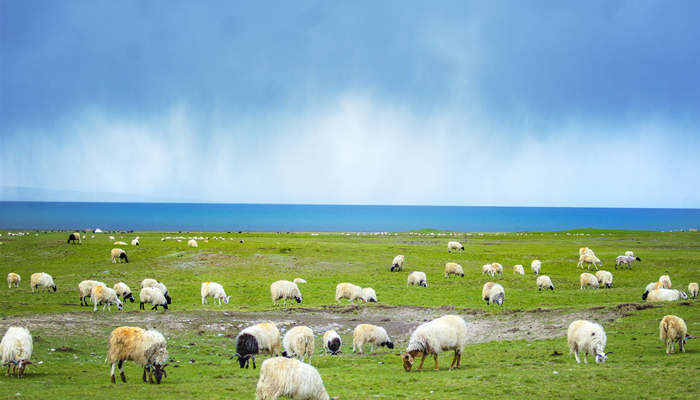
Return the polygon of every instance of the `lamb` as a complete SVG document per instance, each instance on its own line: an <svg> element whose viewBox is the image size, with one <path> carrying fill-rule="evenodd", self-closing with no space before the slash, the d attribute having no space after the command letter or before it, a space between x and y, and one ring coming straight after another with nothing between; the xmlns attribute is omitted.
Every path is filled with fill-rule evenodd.
<svg viewBox="0 0 700 400"><path fill-rule="evenodd" d="M192 239L190 239L187 244L189 246L187 247L197 248L198 246L198 244L196 240Z"/></svg>
<svg viewBox="0 0 700 400"><path fill-rule="evenodd" d="M335 330L329 330L324 333L323 338L324 348L326 352L332 355L336 355L341 353L342 342L341 338Z"/></svg>
<svg viewBox="0 0 700 400"><path fill-rule="evenodd" d="M592 264L598 271L598 265L602 266L602 264L601 260L594 255L586 253L580 256L579 259L577 266L583 269L583 264L585 263L589 264L586 268L590 270L590 265Z"/></svg>
<svg viewBox="0 0 700 400"><path fill-rule="evenodd" d="M689 299L686 293L682 291L671 289L659 288L649 292L646 300L650 302L673 301Z"/></svg>
<svg viewBox="0 0 700 400"><path fill-rule="evenodd" d="M553 291L554 290L554 286L549 276L545 275L541 275L537 278L536 282L538 287L538 291L545 290L549 289Z"/></svg>
<svg viewBox="0 0 700 400"><path fill-rule="evenodd" d="M123 282L119 282L114 285L113 289L114 289L118 297L121 297L125 301L128 299L133 303L135 300L132 293L130 288L124 283Z"/></svg>
<svg viewBox="0 0 700 400"><path fill-rule="evenodd" d="M163 293L158 289L154 287L146 287L141 290L139 295L140 301L140 310L145 310L144 304L147 303L153 304L152 310L157 310L157 306L162 306L163 310L168 310L168 303Z"/></svg>
<svg viewBox="0 0 700 400"><path fill-rule="evenodd" d="M122 382L126 383L123 367L123 361L131 360L141 365L144 369L142 380L147 383L146 377L148 373L148 382L154 383L153 377L155 374L155 383L160 384L163 377L168 377L165 368L169 365L167 362L169 357L164 336L156 330L152 329L147 330L137 327L122 326L115 329L110 333L106 361L111 364L111 382L116 384L115 375L115 366L118 365Z"/></svg>
<svg viewBox="0 0 700 400"><path fill-rule="evenodd" d="M256 388L256 400L277 400L279 397L284 396L294 399L323 400L329 400L329 396L325 388L321 377L316 369L312 366L297 360L281 357L276 357L265 360L262 365L259 379Z"/></svg>
<svg viewBox="0 0 700 400"><path fill-rule="evenodd" d="M392 265L390 270L391 272L396 271L401 271L403 267L405 259L406 258L402 255L397 255L393 260Z"/></svg>
<svg viewBox="0 0 700 400"><path fill-rule="evenodd" d="M363 297L362 288L353 284L345 282L346 283L339 283L336 287L336 293L335 298L336 302L340 302L341 298L347 298L350 302L354 302L354 300L359 299L363 301L367 300Z"/></svg>
<svg viewBox="0 0 700 400"><path fill-rule="evenodd" d="M294 299L299 305L302 301L302 296L298 287L295 283L285 280L280 280L271 284L270 289L272 300L275 306L279 299L283 299L283 304L286 305L287 299Z"/></svg>
<svg viewBox="0 0 700 400"><path fill-rule="evenodd" d="M273 356L280 354L280 333L274 322L264 322L246 328L240 332L236 339L236 355L240 368L248 368L250 361L252 360L254 370L256 367L255 360L255 356L263 351L270 353Z"/></svg>
<svg viewBox="0 0 700 400"><path fill-rule="evenodd" d="M638 257L630 256L626 255L623 255L616 257L616 261L615 268L617 269L618 266L623 266L623 264L626 266L630 269L631 269L631 264L635 261L640 261L642 260Z"/></svg>
<svg viewBox="0 0 700 400"><path fill-rule="evenodd" d="M698 283L694 282L688 285L688 291L690 294L694 299L697 298L698 294Z"/></svg>
<svg viewBox="0 0 700 400"><path fill-rule="evenodd" d="M482 297L486 302L486 304L494 303L502 306L505 300L505 291L502 285L492 282L488 282L483 285L482 291Z"/></svg>
<svg viewBox="0 0 700 400"><path fill-rule="evenodd" d="M307 357L308 359L308 363L311 364L311 358L314 348L314 335L312 330L306 326L296 326L288 331L284 336L283 340L283 344L285 351L281 354L285 357L289 357L298 356L300 361L304 362Z"/></svg>
<svg viewBox="0 0 700 400"><path fill-rule="evenodd" d="M669 354L675 350L674 347L675 342L678 342L679 348L681 352L685 352L685 345L687 338L687 327L684 320L674 315L666 315L661 321L659 326L660 338L666 345L666 354Z"/></svg>
<svg viewBox="0 0 700 400"><path fill-rule="evenodd" d="M385 329L381 327L369 324L358 324L353 331L353 353L358 352L363 355L363 345L366 343L370 343L370 352L374 352L374 345L383 346L393 349L394 345L390 339Z"/></svg>
<svg viewBox="0 0 700 400"><path fill-rule="evenodd" d="M74 233L71 233L68 238L67 242L68 244L73 243L74 245L77 241L78 245L82 243L80 233L76 233L78 232Z"/></svg>
<svg viewBox="0 0 700 400"><path fill-rule="evenodd" d="M459 264L451 262L445 263L444 276L446 278L451 275L456 276L464 277L464 272L462 266Z"/></svg>
<svg viewBox="0 0 700 400"><path fill-rule="evenodd" d="M26 366L32 364L30 360L33 349L33 340L29 331L23 327L11 326L8 329L0 342L1 361L2 365L8 365L8 369L6 375L9 375L11 366L13 369L13 374L16 374L18 379L23 377Z"/></svg>
<svg viewBox="0 0 700 400"><path fill-rule="evenodd" d="M223 287L220 283L212 282L207 281L202 283L201 288L201 292L202 304L208 304L207 297L212 297L215 303L217 299L220 306L223 300L223 304L228 304L231 296L227 296Z"/></svg>
<svg viewBox="0 0 700 400"><path fill-rule="evenodd" d="M577 363L580 363L579 353L584 353L584 363L587 363L588 354L595 354L597 363L605 362L607 359L607 353L605 353L605 348L607 340L605 332L602 326L594 322L583 320L576 320L569 325L567 332L568 343L571 353L574 353Z"/></svg>
<svg viewBox="0 0 700 400"><path fill-rule="evenodd" d="M598 280L600 285L604 285L607 288L611 288L613 283L613 275L609 271L602 270L598 271L597 271L595 275Z"/></svg>
<svg viewBox="0 0 700 400"><path fill-rule="evenodd" d="M590 286L594 288L594 289L598 289L599 287L599 282L596 276L592 274L585 272L580 275L580 289L583 290L586 286Z"/></svg>
<svg viewBox="0 0 700 400"><path fill-rule="evenodd" d="M302 278L298 277L294 279L293 282L297 284L302 284L302 283L304 284L308 282Z"/></svg>
<svg viewBox="0 0 700 400"><path fill-rule="evenodd" d="M13 287L18 288L21 281L21 279L20 275L16 273L10 272L7 276L8 288L12 288Z"/></svg>
<svg viewBox="0 0 700 400"><path fill-rule="evenodd" d="M662 286L662 287L666 289L670 289L672 286L672 284L669 275L661 275L658 281Z"/></svg>
<svg viewBox="0 0 700 400"><path fill-rule="evenodd" d="M370 287L368 287L362 289L362 293L363 301L366 302L378 302L376 293L374 289Z"/></svg>
<svg viewBox="0 0 700 400"><path fill-rule="evenodd" d="M538 275L540 273L541 267L541 261L536 259L531 262L531 269L535 275Z"/></svg>
<svg viewBox="0 0 700 400"><path fill-rule="evenodd" d="M99 285L106 286L103 282L92 280L85 280L80 282L78 286L80 298L80 302L81 306L88 306L87 298L91 298L92 290L93 288Z"/></svg>
<svg viewBox="0 0 700 400"><path fill-rule="evenodd" d="M418 370L421 371L425 358L429 355L433 355L435 362L435 370L439 370L438 361L438 355L441 351L454 350L454 356L451 365L449 369L459 368L461 363L461 354L464 348L467 337L467 328L466 323L461 317L454 315L447 315L422 324L411 334L406 351L402 356L403 366L406 372L410 372L416 357L421 356L421 360Z"/></svg>
<svg viewBox="0 0 700 400"><path fill-rule="evenodd" d="M30 276L30 285L33 293L35 290L40 291L39 287L46 288L47 290L52 289L55 293L58 287L54 283L52 276L46 273L43 272L39 273L35 273Z"/></svg>
<svg viewBox="0 0 700 400"><path fill-rule="evenodd" d="M412 285L416 285L424 287L428 286L427 282L427 278L425 273L420 271L412 271L408 276L407 282L407 286Z"/></svg>
<svg viewBox="0 0 700 400"><path fill-rule="evenodd" d="M123 309L123 305L119 298L118 298L115 290L111 288L107 287L103 285L96 285L92 290L91 294L94 305L93 312L97 311L97 306L104 303L103 310L107 307L111 313L111 305L115 303L119 311Z"/></svg>
<svg viewBox="0 0 700 400"><path fill-rule="evenodd" d="M514 265L513 268L514 274L518 274L523 275L525 274L523 265L519 264L518 265Z"/></svg>
<svg viewBox="0 0 700 400"><path fill-rule="evenodd" d="M139 243L139 238L136 238L132 240L131 243L132 246L139 246L140 242Z"/></svg>
<svg viewBox="0 0 700 400"><path fill-rule="evenodd" d="M145 278L141 283L141 288L150 287L155 288L160 290L163 294L168 304L172 304L172 300L170 296L169 297L169 292L167 288L163 283L151 278Z"/></svg>
<svg viewBox="0 0 700 400"><path fill-rule="evenodd" d="M464 247L460 242L454 241L450 241L447 246L448 248L448 252L449 252L453 251L451 250L464 251Z"/></svg>
<svg viewBox="0 0 700 400"><path fill-rule="evenodd" d="M113 248L111 251L112 263L117 263L118 259L120 263L123 259L124 262L129 263L128 258L126 253L123 249L119 248Z"/></svg>

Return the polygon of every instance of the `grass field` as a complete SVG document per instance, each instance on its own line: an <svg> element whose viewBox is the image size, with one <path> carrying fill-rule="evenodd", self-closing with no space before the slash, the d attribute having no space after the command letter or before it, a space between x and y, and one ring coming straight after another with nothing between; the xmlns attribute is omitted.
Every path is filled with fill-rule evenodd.
<svg viewBox="0 0 700 400"><path fill-rule="evenodd" d="M331 396L343 399L450 399L483 397L522 398L564 396L568 398L697 398L700 375L700 341L689 341L687 354L666 355L658 334L658 323L665 314L675 314L685 319L691 334L700 334L700 314L696 300L641 307L643 286L668 272L675 287L687 291L688 282L700 282L700 234L692 232L648 232L581 230L555 233L462 234L440 236L441 232L425 230L419 235L405 233L381 235L328 233L197 233L145 232L114 236L126 242L139 235L141 246L122 246L129 254L129 264L111 264L109 234L88 235L81 245L66 245L67 233L42 233L19 237L0 236L0 265L3 275L13 271L23 276L20 289L0 288L0 331L17 324L27 326L35 337L34 363L23 380L1 376L0 398L176 398L253 398L259 370L238 368L233 338L242 327L257 320L271 319L285 329L297 323L308 323L317 335L314 362ZM141 383L141 369L130 361L125 366L128 383L109 383L109 366L104 363L107 338L111 329L124 324L159 328L166 336L172 361L167 379L159 386ZM465 350L460 370L447 371L452 356L446 352L440 359L441 371L404 372L398 355L406 345L411 330L424 320L448 313L463 315L475 333ZM139 281L150 276L166 283L174 301L169 312L138 311L138 303L126 303L125 312L103 312L80 306L77 285L83 279L98 279L110 285L124 280L138 296ZM604 365L577 365L568 351L565 337L566 325L582 314L601 321L607 330L609 359ZM615 277L613 289L579 290L577 263L578 247L591 247ZM352 326L367 321L386 326L397 346L361 356L352 354ZM480 298L482 284L492 278L480 274L481 265L495 261L505 265L504 276L499 281L506 289L506 305L487 307ZM268 290L271 281L301 277L309 282L300 286L304 297L303 305L286 308L273 307ZM358 306L334 305L335 284L346 281L376 289L380 303ZM232 297L229 305L202 305L199 293L201 281L218 281ZM323 330L332 326L342 334L344 355L338 357L318 356ZM33 294L29 287L30 274L43 271L53 275L58 292ZM557 290L538 293L529 265L535 257L543 261L542 273L550 275ZM615 270L614 258L630 249L643 259L630 270ZM416 269L427 273L429 288L406 287L407 273ZM465 269L465 278L442 278L445 262L459 262ZM209 236L195 248L188 248L185 241L160 241L161 236ZM397 253L407 256L403 272L389 273L390 262ZM447 253L447 241L460 240L465 246L465 252ZM513 264L524 264L526 276L513 275Z"/></svg>

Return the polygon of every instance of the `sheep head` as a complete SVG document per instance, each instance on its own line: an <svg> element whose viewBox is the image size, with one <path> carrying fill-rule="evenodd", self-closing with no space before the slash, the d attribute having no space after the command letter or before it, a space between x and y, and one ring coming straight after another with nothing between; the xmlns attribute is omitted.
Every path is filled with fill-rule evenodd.
<svg viewBox="0 0 700 400"><path fill-rule="evenodd" d="M302 296L295 296L295 301L299 304L303 303L302 302Z"/></svg>
<svg viewBox="0 0 700 400"><path fill-rule="evenodd" d="M224 304L228 304L231 296L227 296L223 298L223 302Z"/></svg>
<svg viewBox="0 0 700 400"><path fill-rule="evenodd" d="M165 369L169 364L167 363L163 365L156 364L153 366L154 370L155 379L157 384L160 384L163 377L167 378L167 373Z"/></svg>
<svg viewBox="0 0 700 400"><path fill-rule="evenodd" d="M602 352L596 354L596 363L602 363L606 361L607 359L607 355L611 353L612 352L608 353Z"/></svg>

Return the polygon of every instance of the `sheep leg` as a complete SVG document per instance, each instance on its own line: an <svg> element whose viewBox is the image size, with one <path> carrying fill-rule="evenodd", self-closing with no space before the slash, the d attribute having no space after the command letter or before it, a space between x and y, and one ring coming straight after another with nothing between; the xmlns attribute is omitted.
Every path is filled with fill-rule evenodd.
<svg viewBox="0 0 700 400"><path fill-rule="evenodd" d="M111 365L111 371L110 378L111 376L111 381L114 385L116 383L115 376L115 368L116 362L113 362Z"/></svg>
<svg viewBox="0 0 700 400"><path fill-rule="evenodd" d="M451 370L455 367L458 355L458 354L457 350L455 350L453 359L452 361L449 369Z"/></svg>
<svg viewBox="0 0 700 400"><path fill-rule="evenodd" d="M435 366L434 370L439 371L438 359L438 355L436 354L434 354Z"/></svg>
<svg viewBox="0 0 700 400"><path fill-rule="evenodd" d="M144 366L144 369L142 377L143 382L146 383L147 381L146 377L147 371L148 370L150 370L150 367L146 366L145 368Z"/></svg>
<svg viewBox="0 0 700 400"><path fill-rule="evenodd" d="M580 359L579 357L578 350L575 350L574 353L577 364L580 364Z"/></svg>
<svg viewBox="0 0 700 400"><path fill-rule="evenodd" d="M420 364L418 368L418 371L422 370L423 365L424 361L427 356L427 353L423 353L422 356Z"/></svg>
<svg viewBox="0 0 700 400"><path fill-rule="evenodd" d="M587 359L588 355L588 352L585 352L584 355L584 363L586 364L588 363Z"/></svg>
<svg viewBox="0 0 700 400"><path fill-rule="evenodd" d="M461 365L461 350L458 354L458 355L457 361L456 368L459 368Z"/></svg>
<svg viewBox="0 0 700 400"><path fill-rule="evenodd" d="M126 383L126 380L123 368L123 360L120 360L118 364L118 367L120 371L120 375L122 382Z"/></svg>

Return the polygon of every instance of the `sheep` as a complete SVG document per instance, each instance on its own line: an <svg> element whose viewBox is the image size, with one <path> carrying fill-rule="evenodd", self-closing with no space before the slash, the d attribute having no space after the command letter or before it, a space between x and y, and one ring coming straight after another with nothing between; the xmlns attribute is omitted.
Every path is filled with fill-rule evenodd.
<svg viewBox="0 0 700 400"><path fill-rule="evenodd" d="M541 268L541 261L537 259L536 259L531 262L531 269L535 275L539 275Z"/></svg>
<svg viewBox="0 0 700 400"><path fill-rule="evenodd" d="M625 256L629 256L634 257L634 252L632 251L626 251L625 254Z"/></svg>
<svg viewBox="0 0 700 400"><path fill-rule="evenodd" d="M329 400L330 398L325 388L321 377L315 368L298 360L281 357L276 357L265 360L262 365L259 379L256 388L256 400L276 400L282 396L284 396L294 399L323 400Z"/></svg>
<svg viewBox="0 0 700 400"><path fill-rule="evenodd" d="M270 353L272 357L281 354L280 345L280 334L279 330L273 322L264 322L246 328L239 333L236 338L236 354L234 355L237 359L241 368L248 368L251 359L255 370L256 367L255 360L255 356L263 351Z"/></svg>
<svg viewBox="0 0 700 400"><path fill-rule="evenodd" d="M697 298L698 294L698 283L694 282L688 285L688 291L689 293L694 299Z"/></svg>
<svg viewBox="0 0 700 400"><path fill-rule="evenodd" d="M277 305L277 301L280 299L283 299L283 304L286 305L287 299L294 299L299 305L302 301L302 295L298 287L295 283L285 280L278 280L280 281L273 282L270 287L271 297L274 305Z"/></svg>
<svg viewBox="0 0 700 400"><path fill-rule="evenodd" d="M132 240L131 243L132 246L138 246L140 245L139 238L136 238Z"/></svg>
<svg viewBox="0 0 700 400"><path fill-rule="evenodd" d="M660 276L658 281L662 286L662 287L666 289L670 289L672 286L672 284L669 275L664 275Z"/></svg>
<svg viewBox="0 0 700 400"><path fill-rule="evenodd" d="M158 283L158 281L154 279L150 278L146 278L141 281L141 288L150 287L155 287Z"/></svg>
<svg viewBox="0 0 700 400"><path fill-rule="evenodd" d="M163 293L158 289L154 287L146 287L141 290L139 295L140 301L140 310L145 310L144 303L149 303L153 304L152 310L157 310L157 306L162 306L163 310L168 310L168 303Z"/></svg>
<svg viewBox="0 0 700 400"><path fill-rule="evenodd" d="M116 241L112 244L115 245L119 245L124 246L129 245L125 242L121 241Z"/></svg>
<svg viewBox="0 0 700 400"><path fill-rule="evenodd" d="M366 302L378 302L376 293L374 289L370 287L368 287L362 289L362 293L363 301Z"/></svg>
<svg viewBox="0 0 700 400"><path fill-rule="evenodd" d="M187 242L188 247L197 248L198 246L197 240L191 239Z"/></svg>
<svg viewBox="0 0 700 400"><path fill-rule="evenodd" d="M617 257L616 256L616 260L615 269L616 267L616 270L619 265L622 269L623 264L629 268L630 270L631 268L631 264L635 261L640 261L642 260L638 257L630 256L626 255L622 255Z"/></svg>
<svg viewBox="0 0 700 400"><path fill-rule="evenodd" d="M390 339L385 329L381 327L369 324L358 324L353 331L353 353L358 352L363 355L363 345L366 343L370 343L370 352L374 352L374 345L383 346L393 349L394 345Z"/></svg>
<svg viewBox="0 0 700 400"><path fill-rule="evenodd" d="M577 266L583 269L583 264L585 263L589 264L586 268L590 270L590 265L592 264L598 271L598 265L602 266L602 264L601 260L594 255L586 253L580 256L579 259Z"/></svg>
<svg viewBox="0 0 700 400"><path fill-rule="evenodd" d="M47 288L47 291L52 288L55 293L58 287L54 283L52 276L44 272L39 273L35 273L30 276L30 285L33 293L35 290L40 291L39 287Z"/></svg>
<svg viewBox="0 0 700 400"><path fill-rule="evenodd" d="M8 288L12 288L13 287L18 288L21 281L21 277L20 275L16 273L10 272L7 276Z"/></svg>
<svg viewBox="0 0 700 400"><path fill-rule="evenodd" d="M687 337L687 326L684 320L674 315L665 315L661 321L659 326L660 338L666 345L666 354L670 354L671 352L675 352L674 345L677 341L681 352L685 352L685 345Z"/></svg>
<svg viewBox="0 0 700 400"><path fill-rule="evenodd" d="M311 364L311 358L314 348L314 335L312 330L306 326L297 326L287 331L283 338L283 344L285 351L281 354L285 357L289 357L298 356L300 361L304 362L307 357L308 359L308 363Z"/></svg>
<svg viewBox="0 0 700 400"><path fill-rule="evenodd" d="M346 283L339 283L336 287L336 293L335 298L336 302L340 302L341 298L347 298L350 302L354 302L354 300L358 299L362 301L366 301L363 294L362 288L353 284L345 282Z"/></svg>
<svg viewBox="0 0 700 400"><path fill-rule="evenodd" d="M647 298L649 293L654 290L659 288L663 288L662 284L658 282L651 282L646 286L645 291L642 296L642 300L646 300Z"/></svg>
<svg viewBox="0 0 700 400"><path fill-rule="evenodd" d="M499 263L494 262L491 265L490 273L492 277L496 275L497 274L500 276L502 276L503 270L503 266Z"/></svg>
<svg viewBox="0 0 700 400"><path fill-rule="evenodd" d="M114 289L118 297L121 297L125 301L128 299L133 303L135 300L132 293L130 288L124 283L123 282L119 282L114 285L113 289Z"/></svg>
<svg viewBox="0 0 700 400"><path fill-rule="evenodd" d="M168 304L172 304L172 300L170 296L169 297L169 292L167 288L163 283L151 278L145 278L141 283L141 288L152 287L160 290L163 294Z"/></svg>
<svg viewBox="0 0 700 400"><path fill-rule="evenodd" d="M115 237L113 236L109 236L109 238L107 238L111 241L114 241L115 239Z"/></svg>
<svg viewBox="0 0 700 400"><path fill-rule="evenodd" d="M123 259L124 262L129 263L128 258L126 253L123 249L119 248L112 248L111 253L112 263L117 263L118 259L120 263Z"/></svg>
<svg viewBox="0 0 700 400"><path fill-rule="evenodd" d="M519 264L518 265L514 265L513 268L514 274L526 275L525 274L523 265Z"/></svg>
<svg viewBox="0 0 700 400"><path fill-rule="evenodd" d="M405 257L402 255L398 255L394 257L390 271L392 272L395 271L401 271L403 267L405 261Z"/></svg>
<svg viewBox="0 0 700 400"><path fill-rule="evenodd" d="M202 304L208 304L207 297L212 297L215 303L217 299L220 306L223 300L223 304L228 304L231 296L227 296L224 289L222 285L216 282L211 282L207 281L202 283L201 288L201 292Z"/></svg>
<svg viewBox="0 0 700 400"><path fill-rule="evenodd" d="M427 282L427 278L425 273L420 271L413 271L408 275L407 282L407 286L412 285L416 285L424 287L428 286Z"/></svg>
<svg viewBox="0 0 700 400"><path fill-rule="evenodd" d="M336 355L341 352L342 341L341 338L335 330L329 330L324 333L323 338L324 348L326 352L332 355Z"/></svg>
<svg viewBox="0 0 700 400"><path fill-rule="evenodd" d="M118 298L115 290L111 288L107 287L103 285L98 285L92 288L91 296L94 304L93 312L97 311L97 306L104 303L103 310L107 307L111 313L111 305L115 303L119 311L123 309L123 305L119 298Z"/></svg>
<svg viewBox="0 0 700 400"><path fill-rule="evenodd" d="M464 277L464 272L462 266L459 264L451 262L445 263L444 276L446 278L451 275L456 276Z"/></svg>
<svg viewBox="0 0 700 400"><path fill-rule="evenodd" d="M11 326L8 329L0 342L1 361L2 365L8 365L8 369L6 375L9 375L12 366L14 375L16 372L17 378L22 378L26 365L33 364L30 360L33 349L33 339L28 329L21 327Z"/></svg>
<svg viewBox="0 0 700 400"><path fill-rule="evenodd" d="M595 254L593 250L589 248L585 247L583 248L579 248L579 257L584 255L588 255L595 256Z"/></svg>
<svg viewBox="0 0 700 400"><path fill-rule="evenodd" d="M483 285L482 291L482 297L486 302L486 304L494 303L502 306L505 300L505 291L502 285L492 282L488 282Z"/></svg>
<svg viewBox="0 0 700 400"><path fill-rule="evenodd" d="M604 330L602 326L594 322L583 320L576 320L569 325L567 332L568 343L570 350L575 356L577 363L580 363L579 353L584 353L584 363L587 363L588 354L595 354L597 363L606 362L608 353L605 353L605 349L607 338Z"/></svg>
<svg viewBox="0 0 700 400"><path fill-rule="evenodd" d="M67 241L68 244L73 243L74 245L77 241L78 245L82 243L80 233L76 233L78 232L74 233L71 233L68 238Z"/></svg>
<svg viewBox="0 0 700 400"><path fill-rule="evenodd" d="M298 277L294 279L293 282L297 284L304 284L308 282L302 278Z"/></svg>
<svg viewBox="0 0 700 400"><path fill-rule="evenodd" d="M684 300L688 299L687 294L683 291L672 289L659 288L649 292L646 300L650 302L671 301Z"/></svg>
<svg viewBox="0 0 700 400"><path fill-rule="evenodd" d="M611 288L613 283L613 274L608 271L602 270L598 270L595 275L598 280L600 285L603 285L607 288Z"/></svg>
<svg viewBox="0 0 700 400"><path fill-rule="evenodd" d="M580 275L580 289L583 290L586 286L590 286L594 288L594 289L598 289L599 287L599 282L596 276L592 274L585 272Z"/></svg>
<svg viewBox="0 0 700 400"><path fill-rule="evenodd" d="M87 298L90 298L92 293L93 288L99 285L106 286L103 282L92 280L85 280L80 282L78 286L80 298L80 306L88 306Z"/></svg>
<svg viewBox="0 0 700 400"><path fill-rule="evenodd" d="M447 243L448 252L449 252L453 251L451 250L464 251L464 246L459 242L455 241L451 241Z"/></svg>
<svg viewBox="0 0 700 400"><path fill-rule="evenodd" d="M416 357L421 356L421 360L418 370L421 371L425 358L429 355L433 355L435 362L435 370L439 370L438 361L438 355L441 351L450 350L454 350L454 356L451 365L449 369L459 368L461 363L461 354L464 348L467 337L467 325L463 318L455 315L446 315L426 323L421 324L411 335L406 351L402 356L403 366L406 372L410 372Z"/></svg>
<svg viewBox="0 0 700 400"><path fill-rule="evenodd" d="M169 357L164 336L156 330L152 329L147 330L137 327L122 326L115 329L110 333L106 361L111 364L111 382L115 385L115 366L118 365L122 382L126 383L123 367L123 361L131 360L141 365L144 369L142 380L147 383L146 377L148 373L148 382L160 384L163 377L168 377L165 368L169 365L167 362ZM155 374L155 382L152 378Z"/></svg>
<svg viewBox="0 0 700 400"><path fill-rule="evenodd" d="M549 276L545 275L541 275L537 277L536 283L538 287L538 291L541 291L543 288L546 292L547 289L554 290L554 286Z"/></svg>
<svg viewBox="0 0 700 400"><path fill-rule="evenodd" d="M485 264L483 265L481 271L482 269L482 275L487 274L491 274L492 266L492 264L488 263L490 264Z"/></svg>

